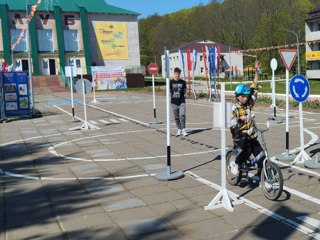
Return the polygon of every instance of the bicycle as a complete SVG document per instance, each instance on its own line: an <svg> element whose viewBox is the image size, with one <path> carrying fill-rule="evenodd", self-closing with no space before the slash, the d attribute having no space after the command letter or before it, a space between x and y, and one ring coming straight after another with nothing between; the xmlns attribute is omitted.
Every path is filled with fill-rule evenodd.
<svg viewBox="0 0 320 240"><path fill-rule="evenodd" d="M267 199L274 201L278 199L281 195L283 190L283 176L281 170L278 165L271 161L268 155L267 146L264 135L265 132L269 130L269 122L267 122L267 129L259 129L254 121L255 128L261 136L263 152L264 154L263 167L260 178L262 183L260 183L263 193ZM227 182L232 185L237 185L241 180L244 175L249 180L249 171L253 170L257 170L257 162L260 157L259 154L255 159L248 158L239 168L239 173L235 175L231 171L231 163L237 158L238 152L236 148L231 148L226 155Z"/></svg>

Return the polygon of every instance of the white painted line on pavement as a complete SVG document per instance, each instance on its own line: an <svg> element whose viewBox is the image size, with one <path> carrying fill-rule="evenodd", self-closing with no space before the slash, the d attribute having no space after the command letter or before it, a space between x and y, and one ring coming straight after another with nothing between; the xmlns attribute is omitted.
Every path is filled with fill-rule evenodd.
<svg viewBox="0 0 320 240"><path fill-rule="evenodd" d="M30 138L17 140L2 144L0 144L1 147L9 146L10 145L21 142L32 140L40 138L50 137L62 135L62 133L57 133L59 134L54 134L45 136L41 136L31 137Z"/></svg>
<svg viewBox="0 0 320 240"><path fill-rule="evenodd" d="M67 178L47 177L36 177L25 175L12 173L12 172L1 169L0 168L0 173L6 175L13 177L26 179L33 180L45 180L58 181L77 180L104 180L111 181L118 180L129 179L145 177L150 177L156 175L154 174L144 174L127 176L113 177L73 177Z"/></svg>
<svg viewBox="0 0 320 240"><path fill-rule="evenodd" d="M109 118L110 122L116 123L120 123L121 122L115 119L110 119Z"/></svg>
<svg viewBox="0 0 320 240"><path fill-rule="evenodd" d="M123 118L120 118L118 119L124 122L130 122L128 120Z"/></svg>
<svg viewBox="0 0 320 240"><path fill-rule="evenodd" d="M292 194L302 198L303 199L307 200L316 204L320 205L320 199L313 197L309 195L296 190L288 187L286 187L284 185L283 189L291 193Z"/></svg>
<svg viewBox="0 0 320 240"><path fill-rule="evenodd" d="M89 120L89 123L96 125L99 124L93 120Z"/></svg>
<svg viewBox="0 0 320 240"><path fill-rule="evenodd" d="M150 124L148 123L143 122L132 118L130 118L126 116L119 114L103 109L90 104L87 105L91 107L107 113L117 116L121 118L123 118L136 123L146 126L150 126Z"/></svg>
<svg viewBox="0 0 320 240"><path fill-rule="evenodd" d="M241 197L235 193L228 190L228 193L234 195L234 197L238 199L243 200L246 205L257 210L262 213L267 215L285 224L294 228L303 233L316 238L316 239L320 239L320 237L315 236L315 231L298 223L286 218L259 205L245 198ZM219 191L221 190L221 186L220 186L201 177L190 171L187 171L186 174L198 181L206 185Z"/></svg>
<svg viewBox="0 0 320 240"><path fill-rule="evenodd" d="M99 121L105 124L110 124L110 122L102 119L99 120Z"/></svg>
<svg viewBox="0 0 320 240"><path fill-rule="evenodd" d="M297 219L302 221L313 227L318 228L316 229L320 229L320 221L316 219L306 216L300 216L295 218L297 218Z"/></svg>

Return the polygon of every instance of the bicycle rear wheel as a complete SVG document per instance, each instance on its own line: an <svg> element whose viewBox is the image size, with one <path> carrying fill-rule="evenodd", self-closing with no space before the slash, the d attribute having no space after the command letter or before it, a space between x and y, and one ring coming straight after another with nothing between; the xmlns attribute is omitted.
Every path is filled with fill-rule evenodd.
<svg viewBox="0 0 320 240"><path fill-rule="evenodd" d="M266 198L267 198L274 201L278 199L281 195L283 190L283 178L281 170L278 165L270 161L269 161L265 163L265 170L262 171L261 176L261 184L262 190Z"/></svg>
<svg viewBox="0 0 320 240"><path fill-rule="evenodd" d="M235 152L231 150L230 152L229 150L226 156L226 174L227 182L232 185L237 185L240 181L242 176L242 172L240 170L238 174L233 174L231 171L231 163L232 163L236 160L236 156L237 156Z"/></svg>

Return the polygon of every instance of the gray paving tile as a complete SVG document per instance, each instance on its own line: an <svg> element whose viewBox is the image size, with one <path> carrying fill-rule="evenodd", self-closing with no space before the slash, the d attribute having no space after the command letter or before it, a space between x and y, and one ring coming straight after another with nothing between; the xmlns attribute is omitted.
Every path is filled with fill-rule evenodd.
<svg viewBox="0 0 320 240"><path fill-rule="evenodd" d="M71 170L77 174L86 174L97 173L101 173L105 171L97 164L95 163L88 163L90 164L85 164L77 166L71 167Z"/></svg>
<svg viewBox="0 0 320 240"><path fill-rule="evenodd" d="M139 235L146 235L150 233L153 233L167 230L172 229L172 226L166 221L160 218L146 218L148 219L144 219L133 221L128 223L123 226L123 229L127 236L131 237Z"/></svg>
<svg viewBox="0 0 320 240"><path fill-rule="evenodd" d="M123 191L125 190L123 186L120 184L108 184L110 185L98 186L92 186L86 187L87 191L92 195L101 195L117 193L118 192Z"/></svg>
<svg viewBox="0 0 320 240"><path fill-rule="evenodd" d="M126 199L119 201L116 202L108 205L103 208L108 212L109 211L115 211L130 208L145 206L146 204L138 198L129 198L131 199Z"/></svg>

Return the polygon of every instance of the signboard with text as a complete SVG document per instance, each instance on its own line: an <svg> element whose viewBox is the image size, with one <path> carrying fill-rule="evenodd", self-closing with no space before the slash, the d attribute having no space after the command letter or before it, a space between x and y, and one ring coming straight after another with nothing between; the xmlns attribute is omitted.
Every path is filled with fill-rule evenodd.
<svg viewBox="0 0 320 240"><path fill-rule="evenodd" d="M120 89L127 88L127 83L124 68L120 66L92 66L92 73L93 85L95 88L95 90L103 90Z"/></svg>
<svg viewBox="0 0 320 240"><path fill-rule="evenodd" d="M2 96L4 108L4 117L14 117L29 116L31 115L30 106L29 84L28 83L28 72L4 72L1 74L2 82Z"/></svg>

